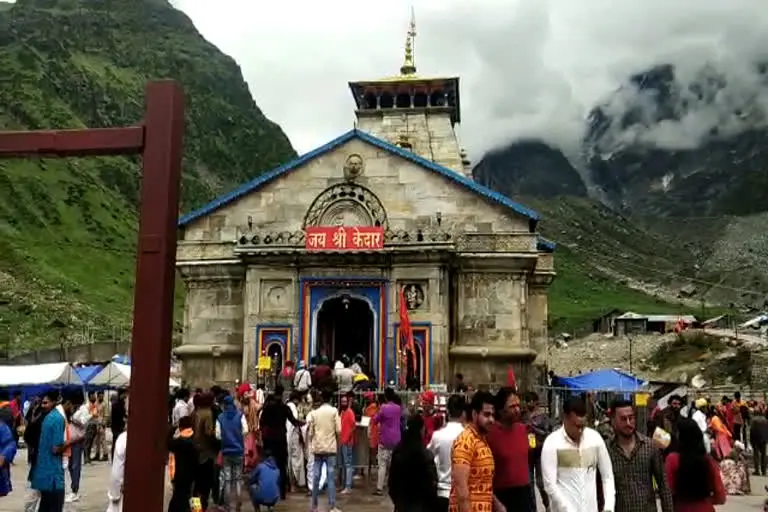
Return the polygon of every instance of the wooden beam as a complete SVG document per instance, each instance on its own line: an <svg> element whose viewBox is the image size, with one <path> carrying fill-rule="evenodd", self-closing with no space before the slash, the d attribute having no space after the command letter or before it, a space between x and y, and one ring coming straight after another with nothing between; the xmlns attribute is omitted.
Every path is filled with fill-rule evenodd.
<svg viewBox="0 0 768 512"><path fill-rule="evenodd" d="M0 158L40 156L65 157L77 157L103 155L123 155L140 153L144 146L144 126L131 126L120 128L63 130L14 132L0 132Z"/></svg>
<svg viewBox="0 0 768 512"><path fill-rule="evenodd" d="M126 462L124 512L159 512L163 510L165 484L164 469L167 450L167 404L173 317L176 239L184 125L184 102L182 88L173 81L150 82L146 89L145 131L137 266L133 315L131 395Z"/></svg>

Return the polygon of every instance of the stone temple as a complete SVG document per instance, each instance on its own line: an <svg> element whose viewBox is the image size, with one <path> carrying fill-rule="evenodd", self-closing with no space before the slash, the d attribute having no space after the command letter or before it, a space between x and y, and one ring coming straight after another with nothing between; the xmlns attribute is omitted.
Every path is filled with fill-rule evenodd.
<svg viewBox="0 0 768 512"><path fill-rule="evenodd" d="M503 383L511 364L520 383L536 378L537 355L546 353L548 305L546 292L554 277L553 244L537 235L538 213L475 182L453 127L460 122L459 78L427 78L416 74L412 49L414 32L412 24L399 76L349 83L355 103L356 127L324 145L249 182L181 218L176 264L185 288L183 344L174 351L182 361L185 381L194 386L232 383L239 379L255 379L258 356L276 356L277 361L305 361L321 353L336 361L342 354L363 354L380 384L396 380L404 369L400 331L400 305L402 296L411 322L417 357L407 368L425 386L449 383L457 372L473 385Z"/></svg>

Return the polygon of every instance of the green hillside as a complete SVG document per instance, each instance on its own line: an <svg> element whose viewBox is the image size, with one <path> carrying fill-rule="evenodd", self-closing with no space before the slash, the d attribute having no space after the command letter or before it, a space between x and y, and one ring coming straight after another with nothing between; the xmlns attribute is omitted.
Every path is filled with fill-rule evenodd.
<svg viewBox="0 0 768 512"><path fill-rule="evenodd" d="M673 293L661 294L659 298L630 287L630 283L662 283L665 290L673 290L688 283L685 278L695 257L689 247L678 243L673 239L647 229L615 213L596 202L585 198L559 197L551 199L516 198L542 215L541 228L543 235L557 242L554 265L558 275L550 290L550 310L549 321L552 334L563 332L582 332L589 329L593 320L612 309L642 313L671 314L685 313L698 314L700 309L683 304Z"/></svg>
<svg viewBox="0 0 768 512"><path fill-rule="evenodd" d="M119 126L138 123L143 114L143 90L147 79L174 78L183 84L186 101L186 127L181 206L186 210L296 155L283 131L261 113L251 96L237 64L200 36L189 19L164 1L54 0L21 0L14 4L0 4L0 130ZM111 338L129 332L139 185L137 160L126 158L0 160L0 357L7 347L12 354L37 347Z"/></svg>

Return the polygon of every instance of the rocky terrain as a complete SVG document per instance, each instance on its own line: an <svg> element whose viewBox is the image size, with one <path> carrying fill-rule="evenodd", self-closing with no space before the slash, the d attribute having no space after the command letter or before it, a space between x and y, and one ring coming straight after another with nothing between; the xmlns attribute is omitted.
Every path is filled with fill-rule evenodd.
<svg viewBox="0 0 768 512"><path fill-rule="evenodd" d="M613 368L632 373L644 379L675 382L687 382L696 375L702 375L709 386L729 384L749 384L759 387L764 387L763 383L751 382L752 366L755 361L754 355L768 352L768 340L757 332L739 333L729 330L709 329L705 331L693 330L679 336L673 333L618 336L595 334L575 339L566 339L560 336L554 341L548 354L548 366L558 375L568 376L606 368Z"/></svg>
<svg viewBox="0 0 768 512"><path fill-rule="evenodd" d="M748 79L739 80L702 61L699 70L683 72L667 64L628 77L626 83L593 109L584 124L584 136L579 147L564 151L541 140L515 141L486 155L474 169L475 179L509 195L536 197L551 203L557 197L597 203L621 220L620 224L648 251L675 255L660 267L640 252L570 242L572 231L552 235L554 239L565 237L587 266L607 275L643 281L643 287L666 288L660 295L673 296L684 286L692 287L691 299L752 311L764 310L768 281L768 239L765 233L768 155L768 113L765 99L768 95L767 67L760 63L743 63ZM610 262L623 252L632 255L632 263L646 270L646 275L630 274ZM603 233L595 233L591 238L602 238ZM564 220L555 216L555 224Z"/></svg>

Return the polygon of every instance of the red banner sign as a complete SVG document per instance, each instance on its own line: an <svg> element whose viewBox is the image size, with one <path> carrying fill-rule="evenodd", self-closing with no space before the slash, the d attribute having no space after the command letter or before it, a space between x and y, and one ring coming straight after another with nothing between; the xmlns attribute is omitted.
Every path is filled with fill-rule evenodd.
<svg viewBox="0 0 768 512"><path fill-rule="evenodd" d="M384 230L380 227L352 227L341 226L337 227L306 227L305 248L309 250L357 250L382 249L384 245Z"/></svg>

